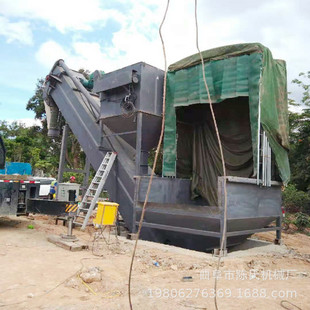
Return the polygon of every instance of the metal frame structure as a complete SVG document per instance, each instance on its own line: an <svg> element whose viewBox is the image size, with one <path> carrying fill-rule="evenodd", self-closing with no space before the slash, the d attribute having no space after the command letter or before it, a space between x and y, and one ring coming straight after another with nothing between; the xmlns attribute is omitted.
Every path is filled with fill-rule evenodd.
<svg viewBox="0 0 310 310"><path fill-rule="evenodd" d="M79 169L71 169L66 167L66 158L65 156L67 148L67 140L69 131L69 127L66 123L63 127L62 136L62 140L61 144L60 155L58 173L58 178L57 180L58 184L62 183L63 181L63 176L64 172L71 172L84 174L83 180L81 188L82 192L82 196L84 196L88 186L88 182L90 173L90 163L87 157L86 158L85 165L83 170Z"/></svg>

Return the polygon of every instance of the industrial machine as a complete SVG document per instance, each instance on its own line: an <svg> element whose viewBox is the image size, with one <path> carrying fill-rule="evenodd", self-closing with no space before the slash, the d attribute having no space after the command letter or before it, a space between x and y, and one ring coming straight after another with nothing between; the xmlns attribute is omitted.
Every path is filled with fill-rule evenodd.
<svg viewBox="0 0 310 310"><path fill-rule="evenodd" d="M286 71L284 62L273 59L270 51L259 43L226 46L203 52L206 77L208 83L222 141L227 172L227 176L224 181L216 137L202 76L202 65L198 54L186 58L170 66L167 78L166 118L163 148L163 163L162 174L154 177L148 202L141 235L143 239L204 251L219 247L224 227L224 202L227 197L227 223L224 243L226 247L240 243L253 233L276 229L278 242L281 230L281 185L289 180L287 123ZM93 76L93 86L91 90L85 88L85 78L82 74L68 68L63 60L58 60L47 77L44 90L45 105L50 136L58 135L60 131L58 122L60 114L64 117L80 144L93 168L97 170L107 152L117 152L117 157L105 184L111 200L119 203L119 210L127 228L132 233L136 232L150 176L149 156L158 142L162 119L163 81L164 71L142 62L105 74L97 70ZM267 226L276 219L276 226Z"/></svg>

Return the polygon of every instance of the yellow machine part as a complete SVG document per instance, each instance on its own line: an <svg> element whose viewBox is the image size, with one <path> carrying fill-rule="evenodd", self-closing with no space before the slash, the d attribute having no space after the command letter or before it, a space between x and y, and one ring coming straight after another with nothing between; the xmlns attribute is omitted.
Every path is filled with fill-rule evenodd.
<svg viewBox="0 0 310 310"><path fill-rule="evenodd" d="M98 202L97 214L95 219L93 220L94 225L100 225L98 226L105 225L115 225L115 223L117 216L118 208L119 204L112 202L108 202L104 201L106 202Z"/></svg>

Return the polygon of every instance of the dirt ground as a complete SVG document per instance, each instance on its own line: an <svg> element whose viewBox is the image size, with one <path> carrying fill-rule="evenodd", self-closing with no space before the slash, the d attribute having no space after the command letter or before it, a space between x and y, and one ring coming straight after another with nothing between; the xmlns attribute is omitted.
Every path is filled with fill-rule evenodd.
<svg viewBox="0 0 310 310"><path fill-rule="evenodd" d="M244 244L235 248L222 260L220 271L216 273L217 258L212 255L144 241L139 241L132 279L132 297L133 309L187 309L214 309L214 278L218 276L217 291L218 309L232 310L269 309L310 309L310 237L300 234L283 234L283 245L278 246L268 242L273 240L274 232L256 235ZM94 229L84 233L74 229L74 234L89 244L90 249L77 252L70 252L47 241L47 235L65 233L67 229L59 223L56 227L54 219L44 216L35 216L34 219L10 217L0 218L0 308L7 309L85 310L98 309L129 309L128 296L128 274L133 245L133 241L112 235L104 234L105 239L99 239L94 243ZM96 267L102 280L89 283L82 282L82 273ZM182 277L193 277L185 282ZM33 225L33 229L29 229L27 225Z"/></svg>

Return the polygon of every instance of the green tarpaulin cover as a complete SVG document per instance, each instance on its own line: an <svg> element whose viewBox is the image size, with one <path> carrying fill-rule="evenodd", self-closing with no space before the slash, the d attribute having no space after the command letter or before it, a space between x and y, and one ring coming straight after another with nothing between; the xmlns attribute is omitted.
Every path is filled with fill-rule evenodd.
<svg viewBox="0 0 310 310"><path fill-rule="evenodd" d="M202 52L205 64L206 78L213 103L218 103L230 98L248 97L249 107L250 130L251 134L253 168L252 175L256 174L257 161L259 120L268 137L280 175L284 183L288 183L290 176L290 171L288 159L288 123L287 104L286 71L285 62L273 59L269 49L258 43L251 43L226 46ZM207 95L203 79L200 58L199 54L195 54L180 61L170 66L168 71L167 80L166 116L163 154L163 176L177 177L177 140L182 142L182 136L177 131L177 108L198 104L208 104ZM196 130L194 137L198 134Z"/></svg>

